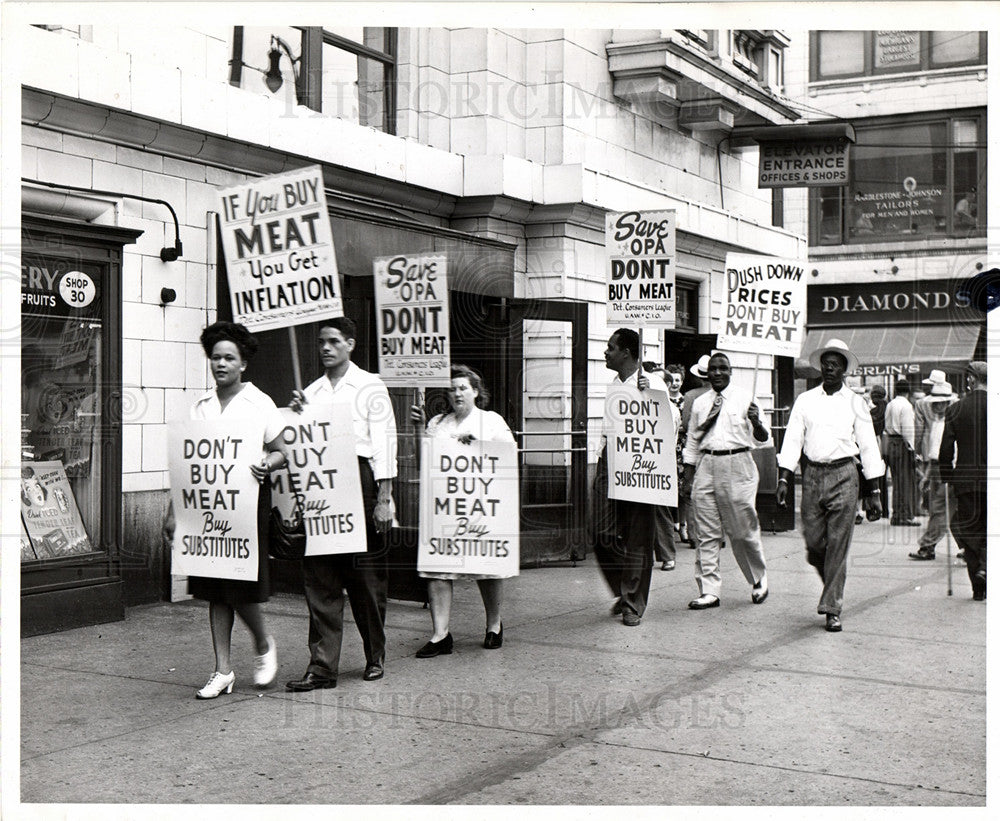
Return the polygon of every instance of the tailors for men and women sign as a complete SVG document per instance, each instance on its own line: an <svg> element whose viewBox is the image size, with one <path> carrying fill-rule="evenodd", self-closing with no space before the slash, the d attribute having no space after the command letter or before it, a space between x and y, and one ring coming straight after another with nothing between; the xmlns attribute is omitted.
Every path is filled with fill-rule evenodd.
<svg viewBox="0 0 1000 821"><path fill-rule="evenodd" d="M312 167L256 180L220 191L221 225L234 320L257 332L343 315L339 278L327 211L321 167ZM261 457L262 426L215 421L182 421L169 426L171 495L177 520L172 569L178 574L247 580L256 579L258 485L248 468ZM427 440L421 470L420 566L470 574L517 575L519 563L518 455L514 445L474 442L468 445ZM283 409L287 425L282 435L289 454L289 468L274 475L272 503L287 520L297 500L301 503L307 540L306 556L359 552L366 550L366 526L351 411L347 405L307 405L302 414ZM413 252L373 260L381 378L388 386L450 386L449 323L446 256Z"/></svg>

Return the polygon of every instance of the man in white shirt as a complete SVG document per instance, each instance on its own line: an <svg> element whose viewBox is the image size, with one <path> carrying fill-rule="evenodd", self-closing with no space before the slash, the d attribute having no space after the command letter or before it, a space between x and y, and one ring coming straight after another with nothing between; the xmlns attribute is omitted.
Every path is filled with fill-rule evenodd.
<svg viewBox="0 0 1000 821"><path fill-rule="evenodd" d="M899 380L895 387L895 398L886 406L885 417L886 451L885 461L892 478L892 515L889 524L897 526L920 526L914 519L917 509L917 482L916 465L915 416L913 406L909 398L910 386L906 380Z"/></svg>
<svg viewBox="0 0 1000 821"><path fill-rule="evenodd" d="M697 398L693 404L683 458L686 488L690 488L698 536L695 570L700 596L688 604L691 609L700 610L719 606L721 586L719 555L724 538L729 540L735 558L746 579L753 586L752 601L761 604L769 595L759 522L755 507L759 476L751 451L770 437L752 393L731 384L731 365L727 355L717 352L711 356L708 365L708 379L711 389Z"/></svg>
<svg viewBox="0 0 1000 821"><path fill-rule="evenodd" d="M386 600L388 587L387 550L383 537L393 522L392 481L396 474L396 424L388 391L381 379L349 361L356 343L356 324L348 317L338 317L322 322L319 333L320 356L326 373L303 390L294 392L291 407L300 412L305 402L322 403L346 402L351 408L366 520L367 552L307 557L303 559L304 590L310 616L309 634L310 662L304 678L287 682L286 690L305 691L336 686L343 631L344 588L365 648L366 668L362 677L367 681L381 679L384 672Z"/></svg>
<svg viewBox="0 0 1000 821"><path fill-rule="evenodd" d="M802 488L800 510L808 562L816 568L824 585L817 612L826 615L826 631L837 632L842 630L841 614L849 548L853 533L859 486L857 460L859 456L866 483L864 505L869 520L877 521L882 511L878 481L885 471L867 404L843 383L845 373L857 367L857 359L842 340L833 339L810 356L810 364L821 373L822 384L800 395L793 405L778 461L780 475L776 495L777 506L785 508L796 467L802 462Z"/></svg>
<svg viewBox="0 0 1000 821"><path fill-rule="evenodd" d="M595 522L594 552L604 577L612 591L618 598L612 612L620 615L625 626L638 626L646 606L651 581L657 505L607 499L607 437L613 422L605 415L603 426L602 449L595 481L595 507L603 521ZM666 393L667 389L663 381L653 374L639 376L639 336L632 329L619 329L610 336L605 353L606 367L617 374L611 384L632 384L643 390L647 388Z"/></svg>
<svg viewBox="0 0 1000 821"><path fill-rule="evenodd" d="M947 526L946 513L946 500L947 486L942 482L938 458L944 427L945 413L948 406L957 400L951 385L946 380L932 385L929 395L919 402L918 411L920 435L918 441L921 456L925 461L925 475L922 483L926 483L929 516L926 528L918 541L918 551L909 553L909 558L917 560L935 560L936 545L945 532Z"/></svg>

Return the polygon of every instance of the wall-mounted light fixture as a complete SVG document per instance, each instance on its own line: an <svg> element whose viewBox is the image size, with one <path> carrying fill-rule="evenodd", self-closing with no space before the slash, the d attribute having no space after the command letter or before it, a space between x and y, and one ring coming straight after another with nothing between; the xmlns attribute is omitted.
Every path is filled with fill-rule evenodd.
<svg viewBox="0 0 1000 821"><path fill-rule="evenodd" d="M264 80L268 89L272 94L277 92L283 84L283 78L280 66L282 51L286 55L291 65L297 88L298 84L298 73L297 64L301 58L294 57L289 46L282 38L272 35L268 55L268 68L264 76Z"/></svg>
<svg viewBox="0 0 1000 821"><path fill-rule="evenodd" d="M166 305L175 301L177 297L177 293L174 289L162 286L160 294L160 301L162 305Z"/></svg>

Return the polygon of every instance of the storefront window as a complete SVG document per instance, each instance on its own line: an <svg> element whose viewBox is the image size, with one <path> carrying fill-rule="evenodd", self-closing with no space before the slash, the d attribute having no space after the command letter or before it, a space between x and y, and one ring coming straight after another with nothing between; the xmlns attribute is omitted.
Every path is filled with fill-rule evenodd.
<svg viewBox="0 0 1000 821"><path fill-rule="evenodd" d="M676 329L698 333L698 283L678 279L676 285L677 298L676 311Z"/></svg>
<svg viewBox="0 0 1000 821"><path fill-rule="evenodd" d="M976 201L985 173L985 140L981 134L983 122L978 116L924 121L898 121L856 126L857 142L852 148L848 186L819 188L811 191L811 240L818 245L831 245L924 239L943 236L980 236L985 233L979 218L983 203Z"/></svg>
<svg viewBox="0 0 1000 821"><path fill-rule="evenodd" d="M21 461L22 562L97 553L104 544L101 515L102 459L101 414L104 379L102 348L104 271L100 265L82 260L27 252L22 255L22 312Z"/></svg>

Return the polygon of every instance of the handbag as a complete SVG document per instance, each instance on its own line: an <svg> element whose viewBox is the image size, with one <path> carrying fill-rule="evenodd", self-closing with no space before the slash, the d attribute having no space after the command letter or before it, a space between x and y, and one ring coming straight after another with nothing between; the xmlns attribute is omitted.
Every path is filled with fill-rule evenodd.
<svg viewBox="0 0 1000 821"><path fill-rule="evenodd" d="M272 558L280 560L300 560L305 556L306 542L306 536L304 524L304 511L300 494L295 493L292 514L292 519L285 520L277 506L272 506L270 514L269 529L269 540L268 553Z"/></svg>

